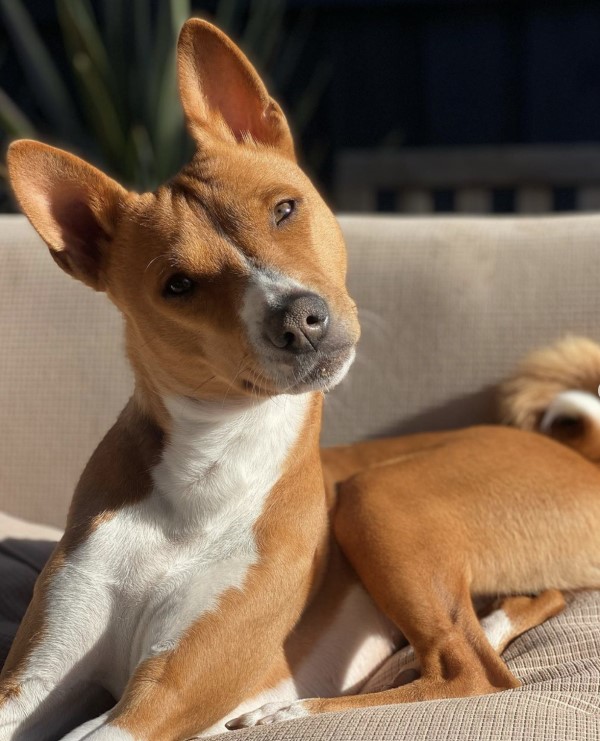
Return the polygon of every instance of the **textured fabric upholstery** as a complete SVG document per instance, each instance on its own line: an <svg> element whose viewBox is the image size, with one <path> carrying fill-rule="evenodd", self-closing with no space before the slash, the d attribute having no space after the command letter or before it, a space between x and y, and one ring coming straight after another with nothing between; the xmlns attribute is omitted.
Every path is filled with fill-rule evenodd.
<svg viewBox="0 0 600 741"><path fill-rule="evenodd" d="M30 600L35 581L41 569L53 550L61 534L60 530L46 526L35 525L6 515L0 512L0 667L2 666L17 628Z"/></svg>
<svg viewBox="0 0 600 741"><path fill-rule="evenodd" d="M597 741L600 737L600 592L585 592L571 597L567 611L516 639L503 654L509 666L524 683L519 689L481 697L371 708L312 717L290 722L219 735L218 739L234 741L423 741L533 741ZM28 602L36 575L51 552L59 533L56 529L31 525L0 514L0 662L1 666L21 616ZM375 691L388 685L412 656L402 651L385 663L369 683L369 691Z"/></svg>
<svg viewBox="0 0 600 741"><path fill-rule="evenodd" d="M0 509L36 521L62 526L75 484L87 460L127 399L131 388L131 376L123 356L121 319L106 298L70 278L56 267L45 246L23 216L2 216L0 220L0 407L3 423L0 427Z"/></svg>
<svg viewBox="0 0 600 741"><path fill-rule="evenodd" d="M492 387L527 350L572 331L600 339L600 216L528 218L414 218L348 217L340 219L350 248L350 289L360 308L363 334L357 361L349 378L327 398L324 442L329 444L383 435L455 426L494 419ZM0 448L0 510L61 526L74 485L85 461L131 392L131 377L123 357L121 321L106 299L72 281L58 270L29 225L20 217L2 217L0 235ZM517 690L486 697L374 708L321 716L227 734L223 738L292 741L416 740L443 741L521 739L596 741L600 738L600 591L576 595L566 612L514 641L504 656L525 685ZM57 530L34 528L0 517L0 664L28 598L36 574L51 550ZM378 675L383 685L399 659L395 658Z"/></svg>
<svg viewBox="0 0 600 741"><path fill-rule="evenodd" d="M600 592L579 594L564 613L515 640L503 654L509 666L524 683L521 688L486 696L361 709L310 717L286 723L239 731L233 739L226 734L217 736L218 741L384 741L598 741L600 735ZM400 664L391 660L389 674L382 672L382 686L397 673Z"/></svg>
<svg viewBox="0 0 600 741"><path fill-rule="evenodd" d="M359 307L363 334L356 363L346 381L330 397L327 407L324 441L329 444L337 440L351 441L370 437L460 426L482 421L495 421L492 387L528 350L571 332L600 339L600 216L595 216L519 218L413 218L352 216L341 220L350 251L349 289Z"/></svg>

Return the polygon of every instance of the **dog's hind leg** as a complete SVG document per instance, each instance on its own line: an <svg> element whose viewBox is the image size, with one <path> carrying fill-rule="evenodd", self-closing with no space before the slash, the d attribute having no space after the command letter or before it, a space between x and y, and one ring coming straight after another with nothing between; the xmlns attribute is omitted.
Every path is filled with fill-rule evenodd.
<svg viewBox="0 0 600 741"><path fill-rule="evenodd" d="M559 590L547 590L536 596L511 596L497 601L492 605L487 605L484 611L485 615L479 620L487 639L495 650L501 655L509 643L519 636L557 614L565 607L565 599ZM420 677L420 667L412 646L409 645L391 656L375 673L361 689L361 693L377 692L404 685Z"/></svg>
<svg viewBox="0 0 600 741"><path fill-rule="evenodd" d="M558 590L551 589L534 596L510 596L497 601L480 620L480 624L490 645L498 654L502 654L508 645L519 636L558 614L565 608L566 604L563 594ZM362 689L362 693L378 692L407 684L420 676L419 662L415 657L413 648L409 645L389 658Z"/></svg>
<svg viewBox="0 0 600 741"><path fill-rule="evenodd" d="M492 692L503 688L498 686L474 687L475 691L469 691L468 685L461 683L457 694L450 677L422 679L414 679L420 675L419 661L416 657L408 663L404 663L394 678L392 663L398 663L400 654L414 654L413 648L408 646L396 656L392 656L369 681L360 695L352 695L334 698L316 698L296 701L292 703L270 703L227 723L230 729L269 724L307 715L355 708L414 701L465 694L481 694L482 689ZM565 606L563 594L556 590L547 590L539 595L531 597L520 596L504 598L497 607L480 621L481 628L491 648L499 654L515 638L560 612ZM382 675L391 676L394 680L386 682L382 681ZM447 670L452 666L448 663ZM439 671L437 666L434 674Z"/></svg>
<svg viewBox="0 0 600 741"><path fill-rule="evenodd" d="M337 539L365 587L381 610L395 623L414 649L421 668L421 678L404 689L406 701L444 696L464 696L491 692L518 686L518 682L487 639L473 606L469 545L460 522L454 522L445 507L437 509L424 490L421 496L416 486L408 478L405 491L402 474L407 467L421 471L416 460L406 466L385 466L371 469L341 485L334 525Z"/></svg>
<svg viewBox="0 0 600 741"><path fill-rule="evenodd" d="M481 625L473 606L471 569L473 550L463 523L464 509L454 517L443 497L428 496L427 486L437 486L438 479L424 481L419 470L418 481L399 476L396 467L383 466L358 475L340 487L338 507L334 522L337 539L368 592L384 614L393 621L412 646L420 671L419 679L382 691L350 696L301 700L285 705L270 705L236 719L227 727L236 728L279 721L302 715L378 705L487 694L518 687L520 683L497 653L516 636L560 611L564 604L561 594L553 590L534 598L509 597ZM435 508L440 499L444 506Z"/></svg>
<svg viewBox="0 0 600 741"><path fill-rule="evenodd" d="M517 687L519 683L488 641L473 608L467 583L459 578L447 584L448 588L441 582L422 588L428 576L423 573L413 574L417 580L412 584L396 579L398 575L392 567L390 577L396 582L394 587L386 577L382 589L391 588L389 592L371 591L371 582L366 578L365 584L378 604L397 625L413 647L421 675L417 680L386 690L333 698L312 698L288 704L269 704L228 723L229 729L234 729L283 721L299 716L381 705L486 694Z"/></svg>
<svg viewBox="0 0 600 741"><path fill-rule="evenodd" d="M506 597L499 602L498 606L487 615L481 619L481 625L489 642L499 654L503 653L509 643L519 636L558 614L565 608L566 604L563 594L559 590L549 589L535 596L512 596Z"/></svg>
<svg viewBox="0 0 600 741"><path fill-rule="evenodd" d="M340 501L350 502L336 512L335 528L338 540L364 585L377 605L396 625L412 646L420 669L421 677L402 686L379 692L333 698L317 698L297 701L290 705L268 705L233 721L227 727L236 728L276 722L298 716L368 706L491 693L519 686L519 682L489 643L476 615L471 598L467 563L458 556L462 551L451 542L453 535L439 528L439 523L422 519L423 512L403 508L401 517L395 517L378 504L367 516L364 507L369 505L363 491L358 490L346 501L349 492L340 492ZM360 514L350 505L353 501L361 508ZM354 478L354 484L360 484L360 479Z"/></svg>

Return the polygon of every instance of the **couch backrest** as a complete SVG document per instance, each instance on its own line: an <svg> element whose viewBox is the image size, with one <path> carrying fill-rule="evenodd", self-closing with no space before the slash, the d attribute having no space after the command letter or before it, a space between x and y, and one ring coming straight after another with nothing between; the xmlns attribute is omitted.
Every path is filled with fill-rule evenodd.
<svg viewBox="0 0 600 741"><path fill-rule="evenodd" d="M493 386L528 349L569 333L580 333L600 339L600 216L525 218L410 218L357 216L340 218L349 246L351 292L360 307L363 334L354 368L344 383L326 399L325 444L494 420ZM42 243L23 217L0 217L0 506L11 513L61 525L77 478L93 449L129 396L132 380L124 358L120 317L104 297L76 283L57 269Z"/></svg>

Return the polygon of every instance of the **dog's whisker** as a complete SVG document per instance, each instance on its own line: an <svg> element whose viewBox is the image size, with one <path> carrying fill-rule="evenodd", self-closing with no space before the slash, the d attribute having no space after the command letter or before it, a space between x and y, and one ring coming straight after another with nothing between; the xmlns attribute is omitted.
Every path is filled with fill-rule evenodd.
<svg viewBox="0 0 600 741"><path fill-rule="evenodd" d="M213 374L213 375L209 377L202 382L196 387L192 390L190 395L192 396L195 394L202 388L216 378L217 378L217 374Z"/></svg>
<svg viewBox="0 0 600 741"><path fill-rule="evenodd" d="M240 374L248 368L242 366L245 360L246 360L250 353L246 352L242 357L239 363L237 371L233 379L229 383L222 401L222 406L224 406L230 390L234 387L236 381Z"/></svg>
<svg viewBox="0 0 600 741"><path fill-rule="evenodd" d="M149 261L144 270L145 274L151 266L156 262L162 259L164 260L168 260L169 256L163 253L160 253L160 254L156 256L152 259Z"/></svg>

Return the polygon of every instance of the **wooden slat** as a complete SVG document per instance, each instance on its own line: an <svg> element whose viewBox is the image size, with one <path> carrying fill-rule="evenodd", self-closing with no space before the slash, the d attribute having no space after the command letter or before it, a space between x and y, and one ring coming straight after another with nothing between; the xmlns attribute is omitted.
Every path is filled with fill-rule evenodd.
<svg viewBox="0 0 600 741"><path fill-rule="evenodd" d="M371 212L376 211L376 194L377 190L376 186L371 185L371 187L364 183L352 184L352 180L348 180L346 184L336 190L335 200L336 202L336 209L340 211L365 212Z"/></svg>
<svg viewBox="0 0 600 741"><path fill-rule="evenodd" d="M519 213L525 213L530 214L551 212L553 207L553 192L551 188L539 186L527 186L518 189L516 193L516 211Z"/></svg>
<svg viewBox="0 0 600 741"><path fill-rule="evenodd" d="M337 207L342 210L359 211L376 211L376 193L386 189L399 192L398 205L402 212L427 213L433 210L431 191L448 189L456 191L456 211L482 213L492 211L492 196L484 197L483 192L499 188L517 189L516 210L523 213L542 213L553 209L552 187L576 188L579 193L577 207L586 210L600 210L600 146L590 145L557 146L535 145L528 146L379 150L346 150L338 157L335 193Z"/></svg>
<svg viewBox="0 0 600 741"><path fill-rule="evenodd" d="M544 145L525 146L453 148L428 148L405 150L345 150L338 156L336 180L340 188L346 183L360 183L362 187L375 185L380 188L426 187L431 188L483 186L496 187L513 187L523 183L563 185L600 185L600 145L581 145L549 147Z"/></svg>
<svg viewBox="0 0 600 741"><path fill-rule="evenodd" d="M472 188L463 188L456 191L455 198L455 211L465 213L488 213L492 211L492 194L490 189L484 187L480 188L470 187Z"/></svg>
<svg viewBox="0 0 600 741"><path fill-rule="evenodd" d="M600 186L594 187L584 187L579 189L577 193L577 209L583 211L600 211Z"/></svg>
<svg viewBox="0 0 600 741"><path fill-rule="evenodd" d="M434 210L434 202L432 192L424 189L412 188L401 191L398 197L398 202L399 210L404 213L411 213L415 214L424 213L432 213Z"/></svg>

